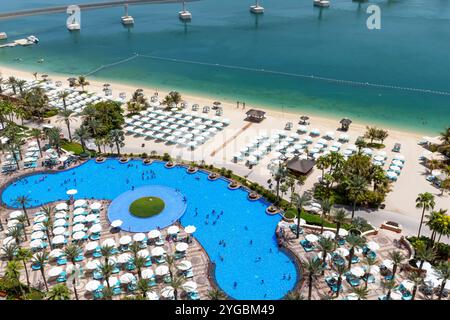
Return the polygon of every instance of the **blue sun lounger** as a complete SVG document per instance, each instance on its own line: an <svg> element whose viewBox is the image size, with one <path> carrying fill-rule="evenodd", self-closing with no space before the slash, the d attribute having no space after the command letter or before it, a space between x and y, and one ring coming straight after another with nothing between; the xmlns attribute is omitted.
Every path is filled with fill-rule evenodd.
<svg viewBox="0 0 450 320"><path fill-rule="evenodd" d="M301 240L300 243L306 252L310 252L314 250L314 247L308 240L304 239L305 240Z"/></svg>

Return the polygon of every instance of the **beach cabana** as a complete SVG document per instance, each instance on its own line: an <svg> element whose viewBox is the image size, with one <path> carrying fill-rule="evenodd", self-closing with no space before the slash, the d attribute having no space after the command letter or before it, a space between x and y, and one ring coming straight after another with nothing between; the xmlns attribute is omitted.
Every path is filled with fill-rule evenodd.
<svg viewBox="0 0 450 320"><path fill-rule="evenodd" d="M246 112L246 116L245 120L247 121L256 122L260 122L265 119L265 112L261 110L253 109L251 109Z"/></svg>
<svg viewBox="0 0 450 320"><path fill-rule="evenodd" d="M349 127L352 122L353 121L347 118L342 118L340 122L341 126L341 131L346 131L344 132L348 131Z"/></svg>
<svg viewBox="0 0 450 320"><path fill-rule="evenodd" d="M315 161L308 159L301 159L300 160L298 156L296 156L291 159L287 161L286 165L288 170L294 175L297 176L304 175L308 175L312 170L315 164Z"/></svg>

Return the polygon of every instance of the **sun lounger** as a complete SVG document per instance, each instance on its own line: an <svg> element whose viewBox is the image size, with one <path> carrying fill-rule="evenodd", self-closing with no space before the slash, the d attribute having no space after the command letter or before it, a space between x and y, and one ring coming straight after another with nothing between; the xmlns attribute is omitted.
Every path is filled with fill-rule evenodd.
<svg viewBox="0 0 450 320"><path fill-rule="evenodd" d="M289 227L291 231L295 234L297 233L297 224L291 224ZM303 234L303 228L300 227L299 232L299 234Z"/></svg>
<svg viewBox="0 0 450 320"><path fill-rule="evenodd" d="M166 275L163 279L164 282L166 283L170 283L172 280L170 276L171 275Z"/></svg>
<svg viewBox="0 0 450 320"><path fill-rule="evenodd" d="M39 263L33 263L31 266L32 270L35 271L40 270L41 268L41 264Z"/></svg>
<svg viewBox="0 0 450 320"><path fill-rule="evenodd" d="M188 269L190 270L185 271L185 273L184 273L186 278L192 278L194 275L193 271L191 270L193 269Z"/></svg>
<svg viewBox="0 0 450 320"><path fill-rule="evenodd" d="M155 261L157 264L161 264L166 262L165 257L163 256L156 258Z"/></svg>
<svg viewBox="0 0 450 320"><path fill-rule="evenodd" d="M57 259L57 265L66 265L67 263L67 259L63 257L61 257Z"/></svg>
<svg viewBox="0 0 450 320"><path fill-rule="evenodd" d="M120 272L120 269L116 266L115 266L112 271L113 274L116 274Z"/></svg>
<svg viewBox="0 0 450 320"><path fill-rule="evenodd" d="M82 255L78 255L77 258L76 256L74 260L77 262L79 262L84 260L84 256L81 254Z"/></svg>
<svg viewBox="0 0 450 320"><path fill-rule="evenodd" d="M200 300L200 294L197 292L191 292L187 295L189 299L190 300Z"/></svg>
<svg viewBox="0 0 450 320"><path fill-rule="evenodd" d="M126 264L126 268L128 271L132 271L136 269L136 266L133 264L135 263L129 262Z"/></svg>
<svg viewBox="0 0 450 320"><path fill-rule="evenodd" d="M301 240L300 243L306 252L310 252L314 250L314 246L308 241L305 239L303 240Z"/></svg>
<svg viewBox="0 0 450 320"><path fill-rule="evenodd" d="M101 280L103 279L103 275L98 271L96 269L93 273L93 278L96 280Z"/></svg>
<svg viewBox="0 0 450 320"><path fill-rule="evenodd" d="M151 287L157 286L157 284L154 278L150 279L149 278L148 285Z"/></svg>
<svg viewBox="0 0 450 320"><path fill-rule="evenodd" d="M136 289L137 291L137 285L134 283L129 283L127 286L127 290L131 292L135 291Z"/></svg>
<svg viewBox="0 0 450 320"><path fill-rule="evenodd" d="M113 290L113 295L120 295L122 292L121 288L119 287L121 286L115 286L114 288L113 286L112 292Z"/></svg>
<svg viewBox="0 0 450 320"><path fill-rule="evenodd" d="M144 266L147 267L148 267L152 266L152 262L150 258L148 258L145 263Z"/></svg>
<svg viewBox="0 0 450 320"><path fill-rule="evenodd" d="M58 282L56 283L60 283L65 282L67 281L66 274L67 276L66 272L62 272L58 277L56 281Z"/></svg>

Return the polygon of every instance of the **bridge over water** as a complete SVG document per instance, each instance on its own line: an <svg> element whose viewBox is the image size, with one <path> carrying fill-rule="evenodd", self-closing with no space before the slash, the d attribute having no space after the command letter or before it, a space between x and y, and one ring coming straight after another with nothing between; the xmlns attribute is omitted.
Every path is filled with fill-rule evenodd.
<svg viewBox="0 0 450 320"><path fill-rule="evenodd" d="M184 2L179 0L122 0L118 1L111 1L94 3L86 4L79 4L80 10L90 10L106 8L125 5L125 4L132 5L147 4L170 3L179 3ZM0 20L29 16L47 14L66 13L68 5L64 6L60 6L41 8L35 9L23 10L11 12L0 13ZM190 2L197 1L199 0L185 0L185 2Z"/></svg>

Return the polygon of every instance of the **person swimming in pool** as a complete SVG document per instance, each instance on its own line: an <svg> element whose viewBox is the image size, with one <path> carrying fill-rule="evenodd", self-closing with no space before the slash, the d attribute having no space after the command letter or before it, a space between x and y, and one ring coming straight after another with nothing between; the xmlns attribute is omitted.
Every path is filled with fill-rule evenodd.
<svg viewBox="0 0 450 320"><path fill-rule="evenodd" d="M250 240L250 245L254 244L253 243L253 240Z"/></svg>
<svg viewBox="0 0 450 320"><path fill-rule="evenodd" d="M238 282L234 281L233 286L234 289L238 288L237 287L237 283Z"/></svg>

